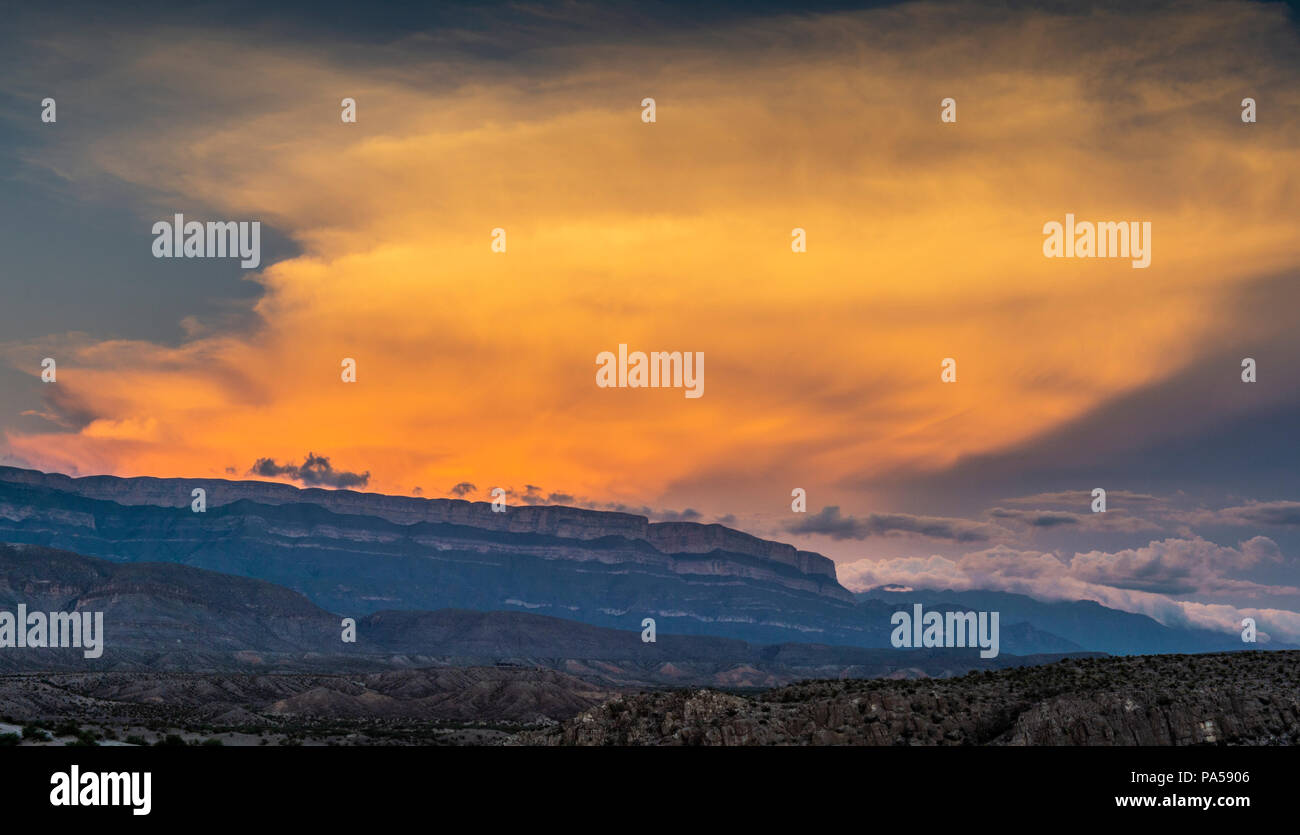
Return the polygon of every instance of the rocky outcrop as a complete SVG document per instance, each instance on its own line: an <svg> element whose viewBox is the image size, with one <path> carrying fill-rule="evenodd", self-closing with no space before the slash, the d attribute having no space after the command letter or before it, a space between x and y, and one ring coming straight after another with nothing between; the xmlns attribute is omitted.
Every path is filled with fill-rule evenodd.
<svg viewBox="0 0 1300 835"><path fill-rule="evenodd" d="M791 566L802 573L822 576L834 579L836 575L833 561L819 554L798 550L790 545L761 539L717 524L705 525L687 522L649 523L644 538L658 549L668 553L705 553L720 551L754 556Z"/></svg>
<svg viewBox="0 0 1300 835"><path fill-rule="evenodd" d="M1117 745L1300 744L1300 651L1069 659L1051 665L975 673L951 679L911 681L813 681L769 691L754 698L708 690L664 692L618 697L553 729L526 734L515 740L522 744L605 745L702 745L841 744L864 745Z"/></svg>

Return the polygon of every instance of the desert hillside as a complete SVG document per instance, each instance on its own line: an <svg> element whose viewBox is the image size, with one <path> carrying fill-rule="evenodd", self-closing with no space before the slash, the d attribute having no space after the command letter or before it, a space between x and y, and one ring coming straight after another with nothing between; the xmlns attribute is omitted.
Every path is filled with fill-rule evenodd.
<svg viewBox="0 0 1300 835"><path fill-rule="evenodd" d="M521 735L520 742L583 745L775 745L802 744L915 745L1113 745L1300 744L1300 652L1247 653L1070 659L1050 665L973 673L950 679L808 681L747 697L711 690L647 693L616 698L552 729Z"/></svg>

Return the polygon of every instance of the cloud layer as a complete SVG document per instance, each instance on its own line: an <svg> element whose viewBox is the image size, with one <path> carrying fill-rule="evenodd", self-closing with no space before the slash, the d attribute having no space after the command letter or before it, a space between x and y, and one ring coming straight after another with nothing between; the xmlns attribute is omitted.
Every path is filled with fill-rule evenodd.
<svg viewBox="0 0 1300 835"><path fill-rule="evenodd" d="M1242 617L1255 617L1265 633L1287 642L1300 642L1300 613L1277 608L1237 606L1178 599L1182 596L1230 591L1248 596L1298 593L1294 586L1271 586L1234 579L1231 575L1264 561L1279 562L1283 559L1274 541L1256 536L1232 549L1202 539L1153 541L1145 547L1112 553L1092 552L1061 556L1051 553L1018 550L1002 545L952 558L937 556L862 561L839 566L840 581L854 590L889 584L943 590L994 590L1025 594L1044 600L1093 600L1108 607L1145 614L1169 626L1202 628L1225 632L1238 632Z"/></svg>

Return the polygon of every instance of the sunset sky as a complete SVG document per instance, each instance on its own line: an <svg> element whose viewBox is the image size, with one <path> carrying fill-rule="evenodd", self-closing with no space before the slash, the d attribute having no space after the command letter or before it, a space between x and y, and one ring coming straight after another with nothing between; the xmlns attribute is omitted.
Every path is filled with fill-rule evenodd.
<svg viewBox="0 0 1300 835"><path fill-rule="evenodd" d="M293 479L310 452L330 460L323 477L390 494L486 497L498 485L519 501L558 503L724 523L830 555L850 588L889 582L1089 598L1171 622L1230 629L1243 612L1260 612L1261 630L1300 643L1300 19L1287 3L1099 4L1058 12L958 3L739 5L703 16L688 3L604 4L468 4L355 20L331 4L311 4L308 29L241 3L186 15L155 7L108 16L19 12L0 39L0 463L77 474ZM154 259L151 226L180 212L191 220L262 221L262 268L243 271L234 260ZM1152 265L1134 270L1127 259L1049 260L1042 255L1044 222L1078 219L1151 222ZM598 389L595 357L623 343L631 350L704 352L704 397L689 400L680 389ZM1094 487L1108 490L1108 513L1089 512ZM1258 383L1241 383L1241 358L1258 361ZM1256 98L1259 122L1243 125L1241 99ZM808 490L808 513L790 512L794 487ZM57 383L40 381L42 357L57 359ZM943 358L957 360L958 382L939 381ZM807 253L791 252L792 228L807 229ZM57 99L57 123L40 122L44 97ZM939 121L944 97L957 100L957 123ZM340 121L342 98L357 100L357 123ZM342 358L357 359L357 383L340 380ZM491 251L495 227L507 230L507 252ZM642 98L656 99L656 122L642 121Z"/></svg>

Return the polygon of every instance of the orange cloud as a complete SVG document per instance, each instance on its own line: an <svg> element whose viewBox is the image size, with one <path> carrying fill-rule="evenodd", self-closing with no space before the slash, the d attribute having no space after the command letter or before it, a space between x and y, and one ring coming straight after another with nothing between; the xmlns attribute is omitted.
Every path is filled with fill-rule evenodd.
<svg viewBox="0 0 1300 835"><path fill-rule="evenodd" d="M363 70L325 54L183 33L145 33L100 56L103 71L82 85L135 115L128 91L143 84L190 96L192 110L111 121L90 149L50 149L41 161L87 183L105 175L151 190L141 223L179 211L225 219L260 219L295 240L303 254L266 267L254 333L211 333L191 322L194 339L179 346L51 340L65 385L95 418L74 433L7 434L9 452L40 467L133 474L200 476L318 451L346 470L372 472L371 490L436 492L466 479L480 485L539 483L598 501L780 510L792 485L827 488L896 468L939 470L962 456L1013 445L1179 369L1197 335L1225 328L1217 302L1250 278L1297 263L1295 66L1247 79L1233 55L1242 42L1295 43L1277 7L1215 4L1188 11L1077 16L973 10L933 5L745 23L703 42L690 35L569 54L563 68L515 75L479 66L380 62ZM1041 256L1042 225L1069 212L1086 219L1150 220L1154 231L1152 267L1134 271L1127 261L1050 261ZM640 350L704 351L706 396L694 401L673 390L597 389L594 357L623 343ZM1243 127L1236 99L1269 89L1268 119ZM358 125L340 124L337 104L344 95L358 99ZM939 100L957 98L958 124L939 123ZM958 359L958 384L939 383L942 358ZM808 230L808 253L790 253L791 228ZM658 122L640 121L641 97L657 97ZM340 381L342 358L357 359L358 383ZM507 229L508 252L490 252L492 228ZM1131 51L1133 25L1148 33L1150 51Z"/></svg>

